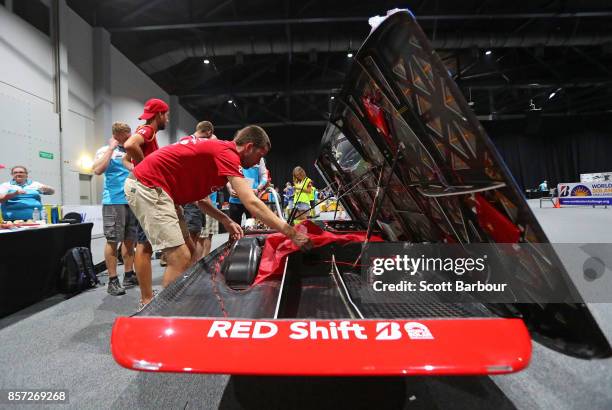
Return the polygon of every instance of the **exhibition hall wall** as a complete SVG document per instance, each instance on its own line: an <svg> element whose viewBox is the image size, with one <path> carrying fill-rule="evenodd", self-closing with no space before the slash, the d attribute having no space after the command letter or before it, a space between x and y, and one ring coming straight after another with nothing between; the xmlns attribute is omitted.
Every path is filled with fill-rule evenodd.
<svg viewBox="0 0 612 410"><path fill-rule="evenodd" d="M59 49L57 61L52 36L29 23L4 6L0 6L0 108L3 117L0 123L0 163L8 168L0 171L0 181L9 180L9 167L19 164L29 167L31 178L55 187L56 194L44 197L44 203L83 204L83 182L91 179L91 204L99 204L101 199L102 177L92 176L83 165L92 160L96 150L109 140L112 121L125 121L134 128L141 123L137 118L142 111L144 102L151 97L161 98L170 104L172 125L158 134L159 145L166 145L181 136L190 134L195 129L196 119L178 104L178 98L167 94L111 44L109 33L100 28L93 28L67 7L64 0L59 0ZM59 88L55 81L56 63L61 72Z"/></svg>

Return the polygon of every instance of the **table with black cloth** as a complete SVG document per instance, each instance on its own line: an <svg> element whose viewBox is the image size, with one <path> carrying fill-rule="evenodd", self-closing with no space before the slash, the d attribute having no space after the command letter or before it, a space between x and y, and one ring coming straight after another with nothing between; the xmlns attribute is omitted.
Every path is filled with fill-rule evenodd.
<svg viewBox="0 0 612 410"><path fill-rule="evenodd" d="M82 223L69 225L50 225L46 227L4 233L0 233L0 317L6 316L55 294L58 293L58 285L61 268L61 260L68 249L80 246L90 248L93 223Z"/></svg>

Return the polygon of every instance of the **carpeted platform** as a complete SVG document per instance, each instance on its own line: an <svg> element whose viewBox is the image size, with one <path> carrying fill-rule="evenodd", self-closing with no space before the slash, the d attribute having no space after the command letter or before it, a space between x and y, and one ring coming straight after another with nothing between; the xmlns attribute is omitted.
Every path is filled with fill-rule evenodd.
<svg viewBox="0 0 612 410"><path fill-rule="evenodd" d="M566 357L534 343L532 366L519 374L495 377L375 378L311 378L243 377L159 374L130 371L119 367L111 357L109 343L112 324L115 316L132 314L137 305L139 291L131 288L124 297L110 297L102 287L65 301L54 298L0 320L0 389L69 389L70 404L66 406L57 405L52 408L213 409L337 408L486 409L608 409L612 407L612 360L586 361ZM592 208L565 209L539 208L539 201L531 205L552 242L612 242L612 209ZM609 339L612 334L612 304L599 304L591 306ZM155 284L159 285L163 269L154 261ZM220 234L212 245L217 245L225 239Z"/></svg>

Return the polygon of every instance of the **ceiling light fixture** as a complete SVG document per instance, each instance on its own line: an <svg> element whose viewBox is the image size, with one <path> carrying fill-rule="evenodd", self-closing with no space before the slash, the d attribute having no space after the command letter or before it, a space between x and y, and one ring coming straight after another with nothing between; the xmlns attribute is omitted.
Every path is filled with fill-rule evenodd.
<svg viewBox="0 0 612 410"><path fill-rule="evenodd" d="M551 92L548 98L549 100L556 96L556 94L560 91L561 91L562 88L557 88L555 91Z"/></svg>
<svg viewBox="0 0 612 410"><path fill-rule="evenodd" d="M210 60L209 59L205 59L204 58L203 63L207 65L210 64Z"/></svg>
<svg viewBox="0 0 612 410"><path fill-rule="evenodd" d="M492 51L490 50L486 50L485 53L485 55L491 55L492 53Z"/></svg>
<svg viewBox="0 0 612 410"><path fill-rule="evenodd" d="M233 104L233 100L231 99L230 98L227 102L230 104Z"/></svg>
<svg viewBox="0 0 612 410"><path fill-rule="evenodd" d="M348 58L352 58L353 57L353 53L352 52L348 52L347 55Z"/></svg>
<svg viewBox="0 0 612 410"><path fill-rule="evenodd" d="M332 96L331 95L330 100L334 100L335 98L336 97Z"/></svg>

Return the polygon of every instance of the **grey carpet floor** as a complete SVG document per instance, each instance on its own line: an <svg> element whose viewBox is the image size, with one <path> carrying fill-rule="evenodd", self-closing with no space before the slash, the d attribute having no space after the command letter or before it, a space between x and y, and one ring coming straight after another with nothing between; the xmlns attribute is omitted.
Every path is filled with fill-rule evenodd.
<svg viewBox="0 0 612 410"><path fill-rule="evenodd" d="M289 408L454 409L612 409L612 360L585 361L566 357L535 343L532 362L529 368L519 374L491 377L326 378L242 377L222 375L183 375L136 372L121 368L111 358L109 342L112 325L116 317L133 313L137 305L139 290L130 288L125 296L110 297L102 287L67 300L52 298L0 320L0 389L68 389L70 401L68 405L56 405L49 408L186 409L285 409ZM536 202L534 210L552 242L612 242L609 228L612 224L612 210L583 208L571 209L539 208ZM612 334L611 304L598 303L590 306L609 338ZM154 276L156 285L160 283L162 270L154 260ZM224 239L220 234L215 243L220 244ZM12 405L8 408L24 407Z"/></svg>

